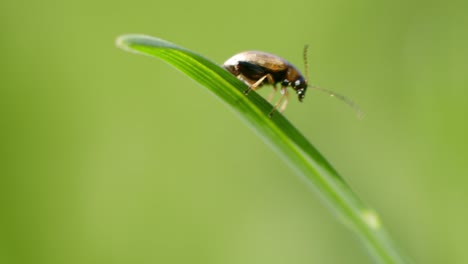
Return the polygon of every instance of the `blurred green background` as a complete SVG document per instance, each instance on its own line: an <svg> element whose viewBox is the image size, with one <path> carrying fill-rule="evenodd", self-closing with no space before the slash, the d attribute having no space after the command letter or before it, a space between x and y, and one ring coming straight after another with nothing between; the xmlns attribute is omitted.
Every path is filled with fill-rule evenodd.
<svg viewBox="0 0 468 264"><path fill-rule="evenodd" d="M237 52L252 49L268 51L286 58L302 69L302 47L308 42L311 82L344 94L356 101L366 113L366 118L360 122L346 105L312 90L302 105L293 97L285 114L337 168L361 198L377 210L395 240L416 263L468 263L468 192L467 161L468 70L467 1L297 1L118 1L3 1L0 5L1 39L0 45L1 93L0 263L205 263L247 264L271 263L373 263L357 239L335 219L312 191L248 128L216 98L184 75L158 60L126 53L114 46L115 37L125 33L143 33L163 38L204 55L220 64Z"/></svg>

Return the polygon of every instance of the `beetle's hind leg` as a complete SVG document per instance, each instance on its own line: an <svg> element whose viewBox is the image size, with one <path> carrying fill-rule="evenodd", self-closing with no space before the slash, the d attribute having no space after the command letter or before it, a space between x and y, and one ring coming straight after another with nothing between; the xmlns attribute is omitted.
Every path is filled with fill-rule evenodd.
<svg viewBox="0 0 468 264"><path fill-rule="evenodd" d="M258 80L247 88L243 93L247 95L251 90L256 90L261 87L261 86L266 78L269 84L274 84L274 80L271 74L267 74L263 76Z"/></svg>

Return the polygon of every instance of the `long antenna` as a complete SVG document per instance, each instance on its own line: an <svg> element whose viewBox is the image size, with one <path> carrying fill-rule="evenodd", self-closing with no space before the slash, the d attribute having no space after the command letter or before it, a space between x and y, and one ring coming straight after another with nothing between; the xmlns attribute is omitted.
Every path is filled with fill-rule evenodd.
<svg viewBox="0 0 468 264"><path fill-rule="evenodd" d="M334 97L344 102L356 112L358 118L361 119L364 117L364 114L358 105L356 105L353 101L346 97L340 94L334 92L330 90L326 89L316 86L309 86L309 88L318 90L327 94L332 97Z"/></svg>
<svg viewBox="0 0 468 264"><path fill-rule="evenodd" d="M308 58L307 54L309 45L307 43L304 47L303 56L304 64L304 68L306 76L306 82L308 81L309 77L309 73Z"/></svg>
<svg viewBox="0 0 468 264"><path fill-rule="evenodd" d="M356 112L358 118L361 119L364 117L364 114L357 104L356 105L353 101L342 95L334 92L330 90L326 89L316 86L312 85L314 86L309 86L310 88L315 89L327 94L332 97L334 97L344 102ZM309 77L309 71L308 58L307 54L309 45L306 44L304 47L303 57L306 77L306 82L308 81Z"/></svg>

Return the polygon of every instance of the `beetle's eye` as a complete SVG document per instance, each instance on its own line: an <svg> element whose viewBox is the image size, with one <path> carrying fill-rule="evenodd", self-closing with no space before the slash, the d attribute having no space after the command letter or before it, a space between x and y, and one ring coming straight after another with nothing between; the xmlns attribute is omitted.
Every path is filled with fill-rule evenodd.
<svg viewBox="0 0 468 264"><path fill-rule="evenodd" d="M303 102L301 101L303 100L305 96L306 88L301 88L296 90L298 97L299 101Z"/></svg>

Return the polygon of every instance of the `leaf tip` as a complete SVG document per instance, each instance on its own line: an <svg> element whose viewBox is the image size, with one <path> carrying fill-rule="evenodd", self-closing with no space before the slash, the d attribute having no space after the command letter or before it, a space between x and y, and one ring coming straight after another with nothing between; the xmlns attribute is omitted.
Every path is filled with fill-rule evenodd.
<svg viewBox="0 0 468 264"><path fill-rule="evenodd" d="M115 43L115 44L117 47L127 51L132 51L132 49L130 47L131 43L130 38L131 40L134 35L125 34L127 35L121 35L116 38Z"/></svg>

